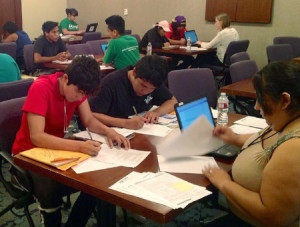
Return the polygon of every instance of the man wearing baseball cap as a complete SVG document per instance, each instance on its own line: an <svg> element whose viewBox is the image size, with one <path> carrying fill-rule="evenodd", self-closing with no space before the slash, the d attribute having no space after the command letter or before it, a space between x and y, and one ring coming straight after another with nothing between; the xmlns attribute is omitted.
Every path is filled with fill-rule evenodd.
<svg viewBox="0 0 300 227"><path fill-rule="evenodd" d="M161 48L167 46L171 45L170 44L169 40L166 37L166 32L170 32L169 24L168 21L164 20L158 22L152 26L154 27L152 28L146 32L141 41L139 45L139 48L141 53L145 53L145 51L142 51L142 48L146 48L148 43L150 42L152 44L152 48Z"/></svg>

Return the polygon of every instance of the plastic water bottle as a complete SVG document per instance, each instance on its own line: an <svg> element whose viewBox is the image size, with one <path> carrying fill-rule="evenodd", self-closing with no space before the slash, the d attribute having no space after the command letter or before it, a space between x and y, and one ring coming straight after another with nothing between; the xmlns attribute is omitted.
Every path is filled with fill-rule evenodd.
<svg viewBox="0 0 300 227"><path fill-rule="evenodd" d="M147 55L152 55L152 45L149 41L148 43L147 48Z"/></svg>
<svg viewBox="0 0 300 227"><path fill-rule="evenodd" d="M190 37L188 37L187 42L187 51L191 51L191 41Z"/></svg>
<svg viewBox="0 0 300 227"><path fill-rule="evenodd" d="M226 126L228 123L228 108L229 102L228 98L225 93L222 92L217 102L218 117L217 118L217 125Z"/></svg>

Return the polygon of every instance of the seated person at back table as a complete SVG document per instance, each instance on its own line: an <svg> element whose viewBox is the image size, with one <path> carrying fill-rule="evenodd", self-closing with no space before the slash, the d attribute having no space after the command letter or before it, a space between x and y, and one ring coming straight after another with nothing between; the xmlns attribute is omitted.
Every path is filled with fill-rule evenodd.
<svg viewBox="0 0 300 227"><path fill-rule="evenodd" d="M166 36L169 41L171 45L184 45L186 44L186 40L184 34L186 30L186 18L183 16L176 16L169 25L170 32L166 32ZM185 69L194 64L194 58L193 56L181 55L172 55L172 68L175 69ZM178 65L179 61L183 60L181 61L183 61L182 63Z"/></svg>
<svg viewBox="0 0 300 227"><path fill-rule="evenodd" d="M117 70L122 69L130 65L134 65L140 58L139 52L138 45L136 38L130 35L124 35L125 29L125 21L121 16L117 15L109 16L105 21L107 25L107 30L111 39L108 46L104 56L103 61L106 64L113 64Z"/></svg>
<svg viewBox="0 0 300 227"><path fill-rule="evenodd" d="M64 61L71 57L69 52L68 52L66 47L59 35L58 27L58 23L57 22L47 21L42 25L43 35L40 36L36 41L34 45L34 63L36 63L36 68L44 68L38 64L40 63L47 62L50 62L56 60Z"/></svg>
<svg viewBox="0 0 300 227"><path fill-rule="evenodd" d="M85 32L85 30L80 30L78 29L78 25L75 20L78 15L78 11L76 9L72 8L67 8L66 10L67 18L63 19L60 23L59 26L59 30L60 34L67 35L77 35L81 34Z"/></svg>
<svg viewBox="0 0 300 227"><path fill-rule="evenodd" d="M14 59L9 55L8 54L0 53L0 83L7 82L13 82L11 81L21 80L21 74L18 66Z"/></svg>
<svg viewBox="0 0 300 227"><path fill-rule="evenodd" d="M74 59L64 72L58 72L54 74L45 76L40 76L32 85L29 90L27 98L22 109L23 113L20 130L17 133L12 149L12 154L17 154L23 151L36 147L61 150L66 150L79 152L91 155L97 155L100 149L100 143L91 140L85 141L81 141L65 139L64 137L67 132L70 121L76 109L84 126L97 133L106 135L111 147L113 146L113 141L117 141L119 148L123 143L126 148L129 148L129 141L125 138L103 124L93 117L87 99L87 95L92 94L99 88L101 75L98 63L92 58L83 56ZM63 191L71 191L68 187L41 175L31 172L29 172L33 182L33 191L35 196L40 204L39 208L44 221L45 226L61 226L61 210ZM93 211L96 204L96 199L89 194L81 193L74 205L66 226L84 226Z"/></svg>
<svg viewBox="0 0 300 227"><path fill-rule="evenodd" d="M292 62L274 62L266 66L254 76L253 81L254 87L256 91L257 99L255 108L259 110L269 126L256 134L240 135L234 134L230 128L226 127L216 127L213 132L215 136L227 143L241 147L240 153L237 157L232 166L232 180L227 172L219 168L213 167L208 167L203 173L226 197L234 214L246 221L255 226L299 226L300 222L300 104L300 65Z"/></svg>
<svg viewBox="0 0 300 227"><path fill-rule="evenodd" d="M151 43L153 49L154 48L160 48L168 46L170 46L170 42L166 37L166 32L170 32L170 30L168 22L165 20L158 22L152 26L154 27L152 28L146 32L139 44L139 48L141 53L146 53L146 51L143 51L142 48L146 48L149 42Z"/></svg>
<svg viewBox="0 0 300 227"><path fill-rule="evenodd" d="M20 69L25 69L24 62L24 52L23 54L24 45L31 44L32 44L32 42L29 37L27 33L23 31L18 29L18 27L15 23L11 21L7 21L2 27L3 33L3 37L2 41L3 43L10 42L16 42L17 48L16 57L16 61Z"/></svg>
<svg viewBox="0 0 300 227"><path fill-rule="evenodd" d="M211 52L203 54L199 54L196 59L195 64L193 67L207 67L207 65L223 66L223 62L225 53L230 42L239 40L239 35L235 28L231 28L230 25L230 18L227 14L223 13L224 14L220 14L215 17L215 25L219 31L215 37L209 42L203 42L199 40L195 43L201 45L202 48L217 48L217 52Z"/></svg>
<svg viewBox="0 0 300 227"><path fill-rule="evenodd" d="M167 77L167 64L166 60L156 55L142 57L134 67L130 66L124 69L113 72L108 75L103 79L100 92L91 102L91 108L95 117L106 125L134 129L142 128L145 122L152 123L158 123L159 116L172 112L177 101L176 99L169 91L164 84ZM127 117L145 111L147 111L144 116L136 116L130 119ZM151 112L150 110L153 105L158 105L159 107Z"/></svg>

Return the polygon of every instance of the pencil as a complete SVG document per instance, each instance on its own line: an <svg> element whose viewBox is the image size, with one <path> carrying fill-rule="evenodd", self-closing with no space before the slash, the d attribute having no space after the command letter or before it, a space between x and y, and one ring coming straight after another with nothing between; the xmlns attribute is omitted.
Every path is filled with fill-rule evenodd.
<svg viewBox="0 0 300 227"><path fill-rule="evenodd" d="M92 135L87 127L86 130L90 138L90 140L93 140Z"/></svg>
<svg viewBox="0 0 300 227"><path fill-rule="evenodd" d="M135 106L132 106L134 111L135 115L138 116L137 110L136 110Z"/></svg>

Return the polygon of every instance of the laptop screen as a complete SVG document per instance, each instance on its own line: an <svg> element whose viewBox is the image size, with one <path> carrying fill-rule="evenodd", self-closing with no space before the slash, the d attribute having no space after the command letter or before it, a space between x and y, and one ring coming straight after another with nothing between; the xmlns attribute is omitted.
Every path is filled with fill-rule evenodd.
<svg viewBox="0 0 300 227"><path fill-rule="evenodd" d="M101 47L104 55L104 53L105 53L108 46L108 44L102 44Z"/></svg>
<svg viewBox="0 0 300 227"><path fill-rule="evenodd" d="M88 24L86 28L86 32L95 32L97 28L98 24L99 23L92 23Z"/></svg>
<svg viewBox="0 0 300 227"><path fill-rule="evenodd" d="M185 31L184 33L186 41L189 37L191 40L192 44L196 42L197 40L198 42L197 34L196 36L195 30L191 30L189 31Z"/></svg>
<svg viewBox="0 0 300 227"><path fill-rule="evenodd" d="M175 107L177 117L179 124L181 130L186 130L193 122L197 120L200 116L205 115L209 122L214 126L214 123L210 108L206 97L204 97L199 99L184 103L185 102L178 103Z"/></svg>

